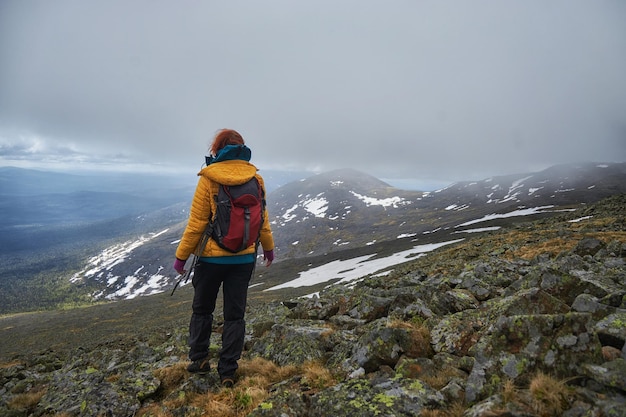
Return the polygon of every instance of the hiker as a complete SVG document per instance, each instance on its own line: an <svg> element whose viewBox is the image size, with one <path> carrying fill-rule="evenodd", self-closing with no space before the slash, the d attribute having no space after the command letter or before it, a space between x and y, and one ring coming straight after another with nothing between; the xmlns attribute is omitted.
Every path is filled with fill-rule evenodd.
<svg viewBox="0 0 626 417"><path fill-rule="evenodd" d="M268 268L274 259L274 242L266 209L263 203L260 236L254 243L235 253L222 248L214 237L209 238L199 257L192 279L194 294L189 331L189 358L191 362L187 369L191 373L205 374L210 371L208 352L213 321L213 314L220 287L223 283L223 307L224 321L221 347L217 369L223 386L230 387L235 383L235 374L243 348L245 331L244 317L249 283L255 267L257 246L259 240L262 247L265 264ZM176 251L175 269L180 275L185 273L185 262L197 248L204 232L217 211L216 197L221 189L219 185L233 186L245 183L256 177L264 197L265 193L264 183L255 166L250 163L251 152L238 132L229 128L218 131L210 147L210 156L206 157L207 166L198 173L199 179L191 205L188 223Z"/></svg>

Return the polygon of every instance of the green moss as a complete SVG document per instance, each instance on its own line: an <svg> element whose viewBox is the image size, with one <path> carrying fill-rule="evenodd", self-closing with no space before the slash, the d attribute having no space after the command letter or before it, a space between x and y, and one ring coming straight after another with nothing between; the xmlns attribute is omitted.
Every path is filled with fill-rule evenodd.
<svg viewBox="0 0 626 417"><path fill-rule="evenodd" d="M238 392L235 396L235 400L234 401L236 408L241 409L245 409L249 407L252 403L252 398L250 394Z"/></svg>
<svg viewBox="0 0 626 417"><path fill-rule="evenodd" d="M368 388L369 386L369 384L367 380L363 379L356 379L358 380L354 380L351 384L351 386L358 390L364 390Z"/></svg>
<svg viewBox="0 0 626 417"><path fill-rule="evenodd" d="M378 404L372 402L368 402L361 398L356 398L348 402L349 406L357 410L361 410L366 409L375 415L379 415L383 412L379 408ZM374 397L374 401L377 401L377 397L380 395L385 396L384 394L378 394ZM387 405L386 402L378 401L380 403Z"/></svg>
<svg viewBox="0 0 626 417"><path fill-rule="evenodd" d="M623 320L619 318L617 318L612 322L612 326L618 328L626 328L626 321Z"/></svg>
<svg viewBox="0 0 626 417"><path fill-rule="evenodd" d="M423 317L419 316L414 316L410 318L409 323L415 327L419 327L423 325L424 325L425 320Z"/></svg>
<svg viewBox="0 0 626 417"><path fill-rule="evenodd" d="M375 395L373 400L377 402L381 403L388 407L393 407L394 403L394 398L390 396L383 393L380 393Z"/></svg>
<svg viewBox="0 0 626 417"><path fill-rule="evenodd" d="M470 300L470 296L466 293L458 291L454 294L460 299L466 300L464 301Z"/></svg>
<svg viewBox="0 0 626 417"><path fill-rule="evenodd" d="M269 402L263 402L258 406L263 410L268 410L273 409L273 403Z"/></svg>
<svg viewBox="0 0 626 417"><path fill-rule="evenodd" d="M500 376L496 375L492 375L490 378L489 383L493 385L497 386L502 384L502 380L501 380Z"/></svg>
<svg viewBox="0 0 626 417"><path fill-rule="evenodd" d="M385 342L382 338L383 337L378 337L376 340L376 344L379 348L380 347L384 346Z"/></svg>
<svg viewBox="0 0 626 417"><path fill-rule="evenodd" d="M416 380L409 385L409 389L422 393L426 392L424 386L420 380Z"/></svg>
<svg viewBox="0 0 626 417"><path fill-rule="evenodd" d="M524 358L523 358L517 362L516 366L516 370L518 373L518 375L521 375L526 369L528 365L528 360Z"/></svg>
<svg viewBox="0 0 626 417"><path fill-rule="evenodd" d="M360 409L367 405L362 399L358 398L356 399L350 400L348 404L352 407L355 408Z"/></svg>

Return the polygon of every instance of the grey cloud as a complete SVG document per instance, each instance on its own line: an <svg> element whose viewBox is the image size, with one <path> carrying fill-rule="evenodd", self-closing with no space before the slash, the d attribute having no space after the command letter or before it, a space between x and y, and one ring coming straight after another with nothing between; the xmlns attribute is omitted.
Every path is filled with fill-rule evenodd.
<svg viewBox="0 0 626 417"><path fill-rule="evenodd" d="M142 160L196 168L215 130L226 126L240 130L253 149L254 160L260 167L333 168L350 166L390 178L441 178L452 181L542 168L553 164L583 160L625 161L626 66L626 3L619 1L489 1L463 2L402 1L387 3L373 1L267 2L151 2L13 1L0 2L0 141L15 129L29 132L56 147L73 142L78 152L108 155L122 152Z"/></svg>

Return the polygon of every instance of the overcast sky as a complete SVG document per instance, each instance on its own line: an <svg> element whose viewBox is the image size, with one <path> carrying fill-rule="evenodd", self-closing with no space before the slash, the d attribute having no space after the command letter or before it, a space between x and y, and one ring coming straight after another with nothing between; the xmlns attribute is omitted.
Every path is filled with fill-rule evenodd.
<svg viewBox="0 0 626 417"><path fill-rule="evenodd" d="M346 167L360 169L383 179L413 178L423 183L442 183L539 170L555 164L584 161L626 162L626 0L579 0L438 0L194 1L165 1L1 0L0 5L0 165L98 167L153 165L155 170L178 167L196 174L215 131L226 126L240 131L252 149L254 163L261 169L327 170Z"/></svg>

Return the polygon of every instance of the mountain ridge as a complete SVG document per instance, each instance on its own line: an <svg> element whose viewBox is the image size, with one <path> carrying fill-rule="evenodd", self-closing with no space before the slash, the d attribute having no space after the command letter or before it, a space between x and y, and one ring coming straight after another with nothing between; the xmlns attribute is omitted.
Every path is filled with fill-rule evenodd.
<svg viewBox="0 0 626 417"><path fill-rule="evenodd" d="M626 164L580 164L555 167L536 173L527 173L456 183L438 191L428 192L400 190L372 176L350 169L333 171L290 182L268 194L268 208L276 241L277 265L283 264L288 272L280 274L268 271L262 272L268 288L294 279L311 264L319 265L353 256L383 257L410 250L417 245L451 241L472 233L486 232L510 225L527 216L538 218L553 216L560 210L572 210L611 194L626 192ZM130 216L117 226L115 221L106 226L106 231L125 230L116 240L112 236L97 244L81 243L79 253L68 247L66 273L45 278L45 282L58 282L65 289L71 280L71 294L80 293L94 300L111 300L168 291L176 280L169 261L184 227L188 206L186 202L137 216ZM6 273L9 264L5 264L4 285L10 284L12 289L4 294L20 294L20 280L25 278L12 257L10 275ZM5 302L3 312L15 311L6 309L11 303ZM49 308L55 306L42 303L38 307ZM42 276L33 278L44 281Z"/></svg>
<svg viewBox="0 0 626 417"><path fill-rule="evenodd" d="M612 194L626 191L623 183L626 178L626 164L590 164L561 165L536 173L526 173L489 178L481 181L458 182L442 189L431 192L423 192L399 190L381 182L369 192L366 186L357 186L359 193L332 185L337 183L330 173L325 176L313 176L297 184L311 192L299 194L292 192L283 194L281 188L270 195L269 210L279 234L278 245L284 256L306 256L315 248L307 247L302 250L296 246L311 229L323 228L324 232L335 236L334 231L341 229L341 245L363 245L375 241L389 240L400 234L421 233L438 228L454 227L465 220L493 213L512 211L519 206L565 206L593 202ZM370 225L369 230L356 228L353 232L344 227L345 220L357 225ZM338 241L334 240L329 244L322 245L321 252L331 251ZM369 211L356 213L355 207L369 206ZM300 214L296 217L298 224L289 218L294 213ZM595 184L596 180L607 181Z"/></svg>

